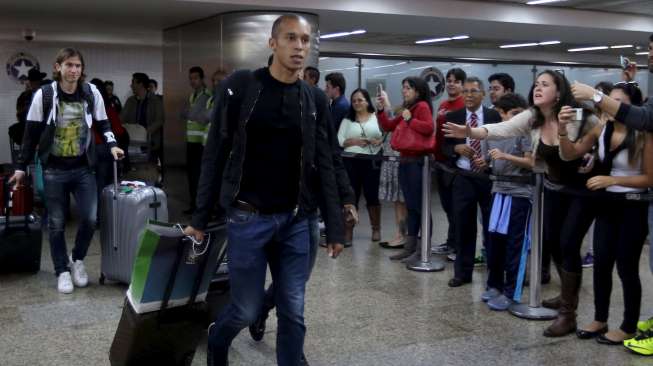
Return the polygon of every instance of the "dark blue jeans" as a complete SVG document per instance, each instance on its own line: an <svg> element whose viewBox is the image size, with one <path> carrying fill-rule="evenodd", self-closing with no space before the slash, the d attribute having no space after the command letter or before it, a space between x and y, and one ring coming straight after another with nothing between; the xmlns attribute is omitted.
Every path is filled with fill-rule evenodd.
<svg viewBox="0 0 653 366"><path fill-rule="evenodd" d="M293 212L268 215L261 215L232 208L228 214L228 251L231 293L230 302L216 320L215 326L211 328L208 341L210 350L214 355L225 354L234 339L241 330L256 321L262 308L265 294L265 280L268 260L265 246L272 241L276 244L274 250L278 255L278 259L269 261L275 288L274 294L277 307L278 326L276 351L278 366L295 366L299 364L303 348L305 329L303 316L305 285L308 278L310 249L307 219L298 219Z"/></svg>
<svg viewBox="0 0 653 366"><path fill-rule="evenodd" d="M515 289L518 273L521 255L531 204L527 198L512 197L512 201L510 213L510 221L507 234L502 234L490 231L487 249L487 259L489 275L487 285L491 288L495 288L502 292L507 297L512 299Z"/></svg>
<svg viewBox="0 0 653 366"><path fill-rule="evenodd" d="M69 271L67 249L65 239L65 213L68 202L68 196L72 193L76 203L79 217L79 225L72 254L73 260L84 260L95 230L97 211L97 192L95 175L90 168L86 167L66 170L46 168L43 173L45 202L48 213L48 224L50 248L56 276L63 272Z"/></svg>
<svg viewBox="0 0 653 366"><path fill-rule="evenodd" d="M316 261L317 252L319 245L320 237L319 222L319 218L317 214L308 217L309 238L310 242L309 255L309 278ZM275 304L274 293L274 283L271 283L266 292L263 307L263 312L267 313L274 308ZM271 242L271 247L268 251L268 260L278 260L278 254L274 249L275 244Z"/></svg>
<svg viewBox="0 0 653 366"><path fill-rule="evenodd" d="M422 172L424 164L422 159L419 161L401 161L399 167L399 183L403 192L407 210L407 218L406 220L408 236L416 236L420 233L422 214ZM432 227L432 218L430 218L430 227ZM430 232L432 236L432 230Z"/></svg>

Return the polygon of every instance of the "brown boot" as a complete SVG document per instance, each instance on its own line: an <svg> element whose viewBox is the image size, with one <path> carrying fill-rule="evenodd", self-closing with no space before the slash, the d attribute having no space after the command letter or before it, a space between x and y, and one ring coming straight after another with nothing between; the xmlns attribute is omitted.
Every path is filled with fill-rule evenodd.
<svg viewBox="0 0 653 366"><path fill-rule="evenodd" d="M367 206L368 214L369 214L370 222L372 230L372 241L376 242L381 240L380 226L381 216L381 205L375 206Z"/></svg>
<svg viewBox="0 0 653 366"><path fill-rule="evenodd" d="M574 273L560 270L562 287L561 290L561 305L559 310L557 319L544 331L543 335L547 337L559 337L567 335L576 331L577 326L576 319L576 311L579 299L579 292L582 280L582 273Z"/></svg>
<svg viewBox="0 0 653 366"><path fill-rule="evenodd" d="M546 308L558 310L561 306L561 297L562 296L558 295L553 298L543 300L542 302L542 306ZM560 266L556 265L556 269L558 274L562 282L562 270ZM549 279L551 275L551 274L549 269L548 273ZM545 272L543 269L543 277Z"/></svg>

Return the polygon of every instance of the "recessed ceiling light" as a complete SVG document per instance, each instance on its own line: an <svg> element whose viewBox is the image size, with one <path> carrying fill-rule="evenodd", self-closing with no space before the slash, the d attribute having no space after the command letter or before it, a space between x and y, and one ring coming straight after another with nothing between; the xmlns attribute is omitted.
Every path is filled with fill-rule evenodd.
<svg viewBox="0 0 653 366"><path fill-rule="evenodd" d="M608 49L608 46L598 46L594 47L588 47L580 48L568 49L568 52L580 52L584 51L603 50Z"/></svg>
<svg viewBox="0 0 653 366"><path fill-rule="evenodd" d="M444 42L455 40L459 40L468 39L471 37L467 35L459 35L457 36L447 37L435 38L431 39L419 40L414 43L419 44L435 43Z"/></svg>
<svg viewBox="0 0 653 366"><path fill-rule="evenodd" d="M551 3L558 2L562 2L567 0L531 0L533 1L529 1L525 4L530 5L537 5Z"/></svg>
<svg viewBox="0 0 653 366"><path fill-rule="evenodd" d="M332 33L321 35L320 35L319 39L328 39L332 38L343 37L353 35L363 34L366 33L366 30L354 30L356 31L346 32L342 32Z"/></svg>
<svg viewBox="0 0 653 366"><path fill-rule="evenodd" d="M634 46L632 45L617 45L613 46L610 46L611 49L616 49L627 48L631 48Z"/></svg>

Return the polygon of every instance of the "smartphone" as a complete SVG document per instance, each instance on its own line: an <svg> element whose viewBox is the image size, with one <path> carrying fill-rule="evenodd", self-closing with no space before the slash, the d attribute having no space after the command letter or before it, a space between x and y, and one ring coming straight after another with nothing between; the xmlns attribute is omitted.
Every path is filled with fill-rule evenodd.
<svg viewBox="0 0 653 366"><path fill-rule="evenodd" d="M383 91L383 87L381 83L377 84L377 95L380 96L381 96Z"/></svg>
<svg viewBox="0 0 653 366"><path fill-rule="evenodd" d="M628 69L631 62L627 57L621 56L620 57L620 64L623 70L627 70Z"/></svg>
<svg viewBox="0 0 653 366"><path fill-rule="evenodd" d="M575 121L582 121L583 117L583 108L574 108L575 115L573 119Z"/></svg>

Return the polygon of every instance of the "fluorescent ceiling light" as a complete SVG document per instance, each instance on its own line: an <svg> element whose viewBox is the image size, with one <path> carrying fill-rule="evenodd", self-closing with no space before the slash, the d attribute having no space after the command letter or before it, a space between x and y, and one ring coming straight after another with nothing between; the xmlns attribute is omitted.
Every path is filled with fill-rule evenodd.
<svg viewBox="0 0 653 366"><path fill-rule="evenodd" d="M537 5L550 3L566 1L567 0L531 0L533 1L529 1L525 4L530 5Z"/></svg>
<svg viewBox="0 0 653 366"><path fill-rule="evenodd" d="M610 46L611 49L616 49L627 48L631 48L634 46L632 45L617 45L613 46Z"/></svg>
<svg viewBox="0 0 653 366"><path fill-rule="evenodd" d="M648 52L639 52L635 53L635 55L647 55L650 53Z"/></svg>
<svg viewBox="0 0 653 366"><path fill-rule="evenodd" d="M609 48L606 46L598 46L596 47L588 47L582 48L568 49L568 52L580 52L584 51L603 50L604 50Z"/></svg>
<svg viewBox="0 0 653 366"><path fill-rule="evenodd" d="M393 64L389 64L371 67L363 67L365 68L361 69L365 71L370 70L384 68L398 66L403 65L408 63L405 61L403 62L401 62Z"/></svg>
<svg viewBox="0 0 653 366"><path fill-rule="evenodd" d="M414 43L419 44L435 43L456 40L461 40L468 39L471 37L467 35L459 35L457 36L447 37L435 38L431 39L419 40Z"/></svg>
<svg viewBox="0 0 653 366"><path fill-rule="evenodd" d="M516 44L502 45L499 47L503 49L507 48L511 48L526 47L536 46L539 44L537 43L523 43L521 44Z"/></svg>
<svg viewBox="0 0 653 366"><path fill-rule="evenodd" d="M559 64L564 64L577 65L582 64L578 62L562 61L557 61L552 63Z"/></svg>
<svg viewBox="0 0 653 366"><path fill-rule="evenodd" d="M329 59L331 57L320 57L319 60L321 61Z"/></svg>
<svg viewBox="0 0 653 366"><path fill-rule="evenodd" d="M319 39L327 39L341 37L353 35L363 34L366 33L366 30L354 30L356 31L346 32L342 32L332 33L321 35L320 35Z"/></svg>
<svg viewBox="0 0 653 366"><path fill-rule="evenodd" d="M445 37L443 38L438 38L422 40L417 41L414 43L419 44L433 43L440 42L450 41L453 39L450 37Z"/></svg>
<svg viewBox="0 0 653 366"><path fill-rule="evenodd" d="M562 42L555 40L557 41L549 41L539 42L538 45L550 45L559 44Z"/></svg>
<svg viewBox="0 0 653 366"><path fill-rule="evenodd" d="M505 49L509 48L528 47L538 46L538 45L542 46L547 45L559 44L562 42L558 41L543 41L545 42L541 42L535 43L536 42L527 43L515 44L501 45L500 48Z"/></svg>

